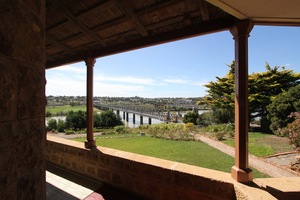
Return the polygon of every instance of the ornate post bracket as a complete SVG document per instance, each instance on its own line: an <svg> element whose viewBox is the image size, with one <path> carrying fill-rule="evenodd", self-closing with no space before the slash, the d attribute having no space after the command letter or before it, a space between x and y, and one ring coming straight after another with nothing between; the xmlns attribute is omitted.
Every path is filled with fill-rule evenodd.
<svg viewBox="0 0 300 200"><path fill-rule="evenodd" d="M85 142L85 148L87 148L91 149L97 146L94 138L93 127L93 69L95 62L96 64L96 59L91 57L89 57L85 59L85 61L87 68L87 101L86 105L87 109L87 139Z"/></svg>
<svg viewBox="0 0 300 200"><path fill-rule="evenodd" d="M252 171L249 167L248 154L248 40L249 34L253 27L253 22L250 20L246 20L238 23L229 29L231 33L235 42L235 165L232 167L231 172L232 177L239 182L251 182L253 178Z"/></svg>

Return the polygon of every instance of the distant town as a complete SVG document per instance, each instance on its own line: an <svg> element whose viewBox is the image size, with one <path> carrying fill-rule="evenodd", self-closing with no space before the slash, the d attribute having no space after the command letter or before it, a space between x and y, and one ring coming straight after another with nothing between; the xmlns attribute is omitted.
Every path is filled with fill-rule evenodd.
<svg viewBox="0 0 300 200"><path fill-rule="evenodd" d="M190 109L193 107L198 107L197 103L202 97L193 97L185 98L181 97L173 98L169 97L159 98L146 98L135 96L133 97L94 97L94 104L101 104L105 105L109 104L120 105L138 105L158 107L167 107L170 109L175 108L180 109L178 108L185 109ZM47 96L47 106L55 106L72 105L70 106L85 105L86 103L86 96L55 96L49 95L51 96ZM201 108L205 109L205 106L200 106Z"/></svg>

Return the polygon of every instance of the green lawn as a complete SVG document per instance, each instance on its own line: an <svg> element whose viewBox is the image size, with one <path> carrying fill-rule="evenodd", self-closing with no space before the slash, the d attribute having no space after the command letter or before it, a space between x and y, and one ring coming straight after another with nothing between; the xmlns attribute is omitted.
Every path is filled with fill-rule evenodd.
<svg viewBox="0 0 300 200"><path fill-rule="evenodd" d="M292 146L293 145L290 145L287 138L279 137L270 134L266 134L258 132L249 132L249 141L248 139L249 145L249 153L256 156L260 157L272 155L278 153L286 152L294 150ZM234 141L234 139L226 139L228 140L223 140L222 142L233 147L235 146Z"/></svg>
<svg viewBox="0 0 300 200"><path fill-rule="evenodd" d="M112 136L108 137L100 137L96 138L97 144L99 146L107 147L140 154L184 163L198 166L217 170L226 172L230 172L231 168L234 164L234 159L218 150L211 147L202 142L188 141L177 141L146 137L135 136L133 137L116 137ZM254 176L257 177L268 177L268 176L259 172L254 169ZM85 139L83 138L78 138L77 141L85 142Z"/></svg>
<svg viewBox="0 0 300 200"><path fill-rule="evenodd" d="M55 115L60 112L66 113L72 110L75 112L80 110L85 111L86 111L86 105L73 106L67 105L63 105L65 106L47 106L46 109L46 113L47 111L51 112L52 115ZM99 109L95 108L94 107L94 111L99 111Z"/></svg>

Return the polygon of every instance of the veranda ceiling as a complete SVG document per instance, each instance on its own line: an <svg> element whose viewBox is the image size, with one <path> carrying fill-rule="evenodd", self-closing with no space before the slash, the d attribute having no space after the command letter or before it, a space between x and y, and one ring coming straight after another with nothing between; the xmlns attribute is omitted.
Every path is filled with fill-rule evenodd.
<svg viewBox="0 0 300 200"><path fill-rule="evenodd" d="M99 57L130 50L199 35L206 34L227 29L240 20L251 19L256 23L275 23L299 25L300 21L300 13L299 11L300 1L294 0L253 0L249 1L231 0L123 0L46 0L46 68L50 68L69 63L81 61L88 56Z"/></svg>

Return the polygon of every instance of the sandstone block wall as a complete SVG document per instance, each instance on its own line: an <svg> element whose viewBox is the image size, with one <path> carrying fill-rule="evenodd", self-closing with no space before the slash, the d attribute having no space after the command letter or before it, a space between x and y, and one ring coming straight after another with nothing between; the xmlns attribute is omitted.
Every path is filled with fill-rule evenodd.
<svg viewBox="0 0 300 200"><path fill-rule="evenodd" d="M0 3L0 189L1 199L45 199L45 157L44 153L45 141L45 125L44 121L45 111L45 4L44 0L2 0Z"/></svg>
<svg viewBox="0 0 300 200"><path fill-rule="evenodd" d="M77 142L48 136L46 152L46 157L47 161L64 168L118 187L150 199L163 200L183 199L187 200L202 199L236 199L234 188L230 174L189 165L174 162L145 156L130 153L111 149L99 147L95 150L90 150L83 148L84 144Z"/></svg>

